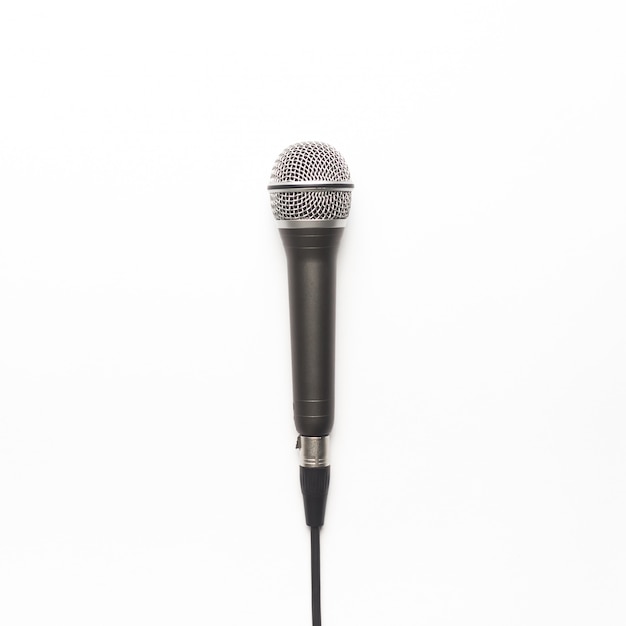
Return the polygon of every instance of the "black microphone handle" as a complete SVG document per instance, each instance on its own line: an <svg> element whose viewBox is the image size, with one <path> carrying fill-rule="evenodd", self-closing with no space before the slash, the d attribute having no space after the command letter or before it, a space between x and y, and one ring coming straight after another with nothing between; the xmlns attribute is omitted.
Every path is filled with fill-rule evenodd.
<svg viewBox="0 0 626 626"><path fill-rule="evenodd" d="M296 428L299 434L306 437L319 437L329 435L334 421L335 332L336 270L337 251L344 228L278 228L287 254L290 312L294 417Z"/></svg>

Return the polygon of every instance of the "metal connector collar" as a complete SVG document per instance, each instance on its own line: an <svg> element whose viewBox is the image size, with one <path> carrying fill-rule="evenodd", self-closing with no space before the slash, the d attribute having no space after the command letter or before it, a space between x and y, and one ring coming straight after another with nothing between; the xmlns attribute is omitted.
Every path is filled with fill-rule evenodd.
<svg viewBox="0 0 626 626"><path fill-rule="evenodd" d="M300 454L300 467L313 468L326 467L330 465L329 454L329 436L317 437L313 437L299 436L297 441L296 446Z"/></svg>

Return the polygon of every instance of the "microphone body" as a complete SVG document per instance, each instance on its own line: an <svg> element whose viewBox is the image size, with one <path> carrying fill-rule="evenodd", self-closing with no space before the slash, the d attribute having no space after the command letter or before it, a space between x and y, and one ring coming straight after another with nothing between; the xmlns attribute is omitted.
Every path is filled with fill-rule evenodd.
<svg viewBox="0 0 626 626"><path fill-rule="evenodd" d="M300 435L308 437L322 437L330 434L334 421L335 372L336 259L343 228L308 227L304 228L279 228L288 261L288 272L291 342L294 418L296 429Z"/></svg>

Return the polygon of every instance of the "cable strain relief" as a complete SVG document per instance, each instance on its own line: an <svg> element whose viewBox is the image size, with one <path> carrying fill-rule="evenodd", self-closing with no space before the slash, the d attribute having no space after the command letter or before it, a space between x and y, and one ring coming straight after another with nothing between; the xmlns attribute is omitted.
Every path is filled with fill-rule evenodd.
<svg viewBox="0 0 626 626"><path fill-rule="evenodd" d="M300 466L300 481L304 502L306 524L311 527L323 527L330 479L330 466L320 467L304 467Z"/></svg>

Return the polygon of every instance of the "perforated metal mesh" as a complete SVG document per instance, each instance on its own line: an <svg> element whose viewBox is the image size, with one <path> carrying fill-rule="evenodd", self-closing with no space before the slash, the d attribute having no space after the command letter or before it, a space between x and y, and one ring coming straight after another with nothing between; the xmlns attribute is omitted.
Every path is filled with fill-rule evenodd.
<svg viewBox="0 0 626 626"><path fill-rule="evenodd" d="M274 183L291 182L350 182L350 173L342 156L330 145L318 142L302 142L290 146L280 154L273 167L270 182ZM351 200L351 192L330 190L296 191L281 191L270 191L272 211L277 220L323 220L346 219L349 215Z"/></svg>

